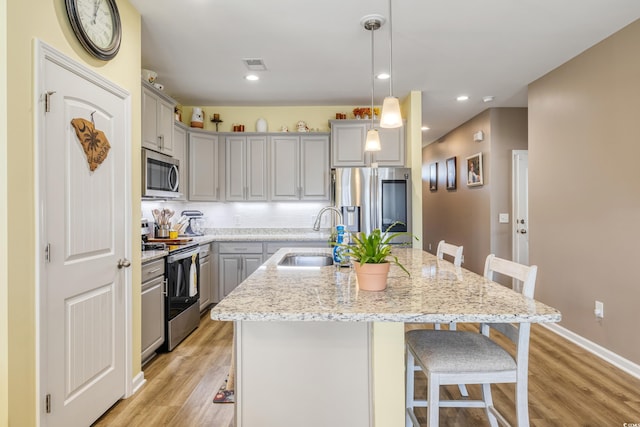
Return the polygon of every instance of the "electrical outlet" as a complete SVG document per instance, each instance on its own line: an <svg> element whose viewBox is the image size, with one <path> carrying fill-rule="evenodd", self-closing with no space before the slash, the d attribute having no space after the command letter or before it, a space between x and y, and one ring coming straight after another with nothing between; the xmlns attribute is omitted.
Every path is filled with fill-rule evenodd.
<svg viewBox="0 0 640 427"><path fill-rule="evenodd" d="M603 302L595 300L595 306L594 313L597 319L598 318L603 318L604 316L604 309Z"/></svg>
<svg viewBox="0 0 640 427"><path fill-rule="evenodd" d="M239 215L235 215L234 218L234 224L237 226L241 225L240 224L240 217Z"/></svg>
<svg viewBox="0 0 640 427"><path fill-rule="evenodd" d="M431 251L432 249L432 245L430 242L428 245L428 250Z"/></svg>

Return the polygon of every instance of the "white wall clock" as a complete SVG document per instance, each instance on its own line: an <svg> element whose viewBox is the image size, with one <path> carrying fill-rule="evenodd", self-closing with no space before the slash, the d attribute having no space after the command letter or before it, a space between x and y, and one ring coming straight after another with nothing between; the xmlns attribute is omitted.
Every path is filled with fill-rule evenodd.
<svg viewBox="0 0 640 427"><path fill-rule="evenodd" d="M102 60L110 60L117 54L120 47L122 30L119 12L116 5L115 0L65 0L68 17L74 32L76 36L84 48L92 55Z"/></svg>

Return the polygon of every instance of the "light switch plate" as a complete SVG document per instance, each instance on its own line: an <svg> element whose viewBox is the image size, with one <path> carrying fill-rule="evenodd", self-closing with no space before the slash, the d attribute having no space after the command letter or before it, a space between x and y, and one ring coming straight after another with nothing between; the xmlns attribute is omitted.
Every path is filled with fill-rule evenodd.
<svg viewBox="0 0 640 427"><path fill-rule="evenodd" d="M507 213L500 213L499 216L499 223L509 223L509 214Z"/></svg>

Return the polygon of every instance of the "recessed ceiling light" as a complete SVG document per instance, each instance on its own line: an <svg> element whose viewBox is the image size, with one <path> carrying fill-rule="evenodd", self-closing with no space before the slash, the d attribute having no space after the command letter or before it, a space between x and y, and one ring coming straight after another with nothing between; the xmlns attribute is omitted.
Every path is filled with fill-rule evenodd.
<svg viewBox="0 0 640 427"><path fill-rule="evenodd" d="M457 97L456 100L462 102L462 101L466 101L469 100L469 96L465 95L461 95Z"/></svg>
<svg viewBox="0 0 640 427"><path fill-rule="evenodd" d="M255 81L259 80L259 76L254 74L250 74L245 76L245 79L251 81Z"/></svg>
<svg viewBox="0 0 640 427"><path fill-rule="evenodd" d="M380 80L385 80L390 78L390 75L387 73L381 73L377 75L376 78Z"/></svg>
<svg viewBox="0 0 640 427"><path fill-rule="evenodd" d="M491 102L495 99L494 96L485 96L482 98L485 103Z"/></svg>
<svg viewBox="0 0 640 427"><path fill-rule="evenodd" d="M422 131L426 131L431 129L427 126L422 126L421 129Z"/></svg>

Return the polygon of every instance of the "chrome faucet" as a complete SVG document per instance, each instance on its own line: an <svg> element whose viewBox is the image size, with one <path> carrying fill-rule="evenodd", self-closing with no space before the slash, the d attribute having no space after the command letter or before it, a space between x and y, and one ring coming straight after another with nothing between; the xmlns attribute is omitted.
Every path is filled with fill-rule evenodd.
<svg viewBox="0 0 640 427"><path fill-rule="evenodd" d="M319 231L320 227L321 220L323 213L327 211L328 210L332 211L337 214L339 219L339 223L342 224L343 222L343 216L341 211L335 207L331 206L327 206L327 207L322 208L317 215L313 228L314 231Z"/></svg>

